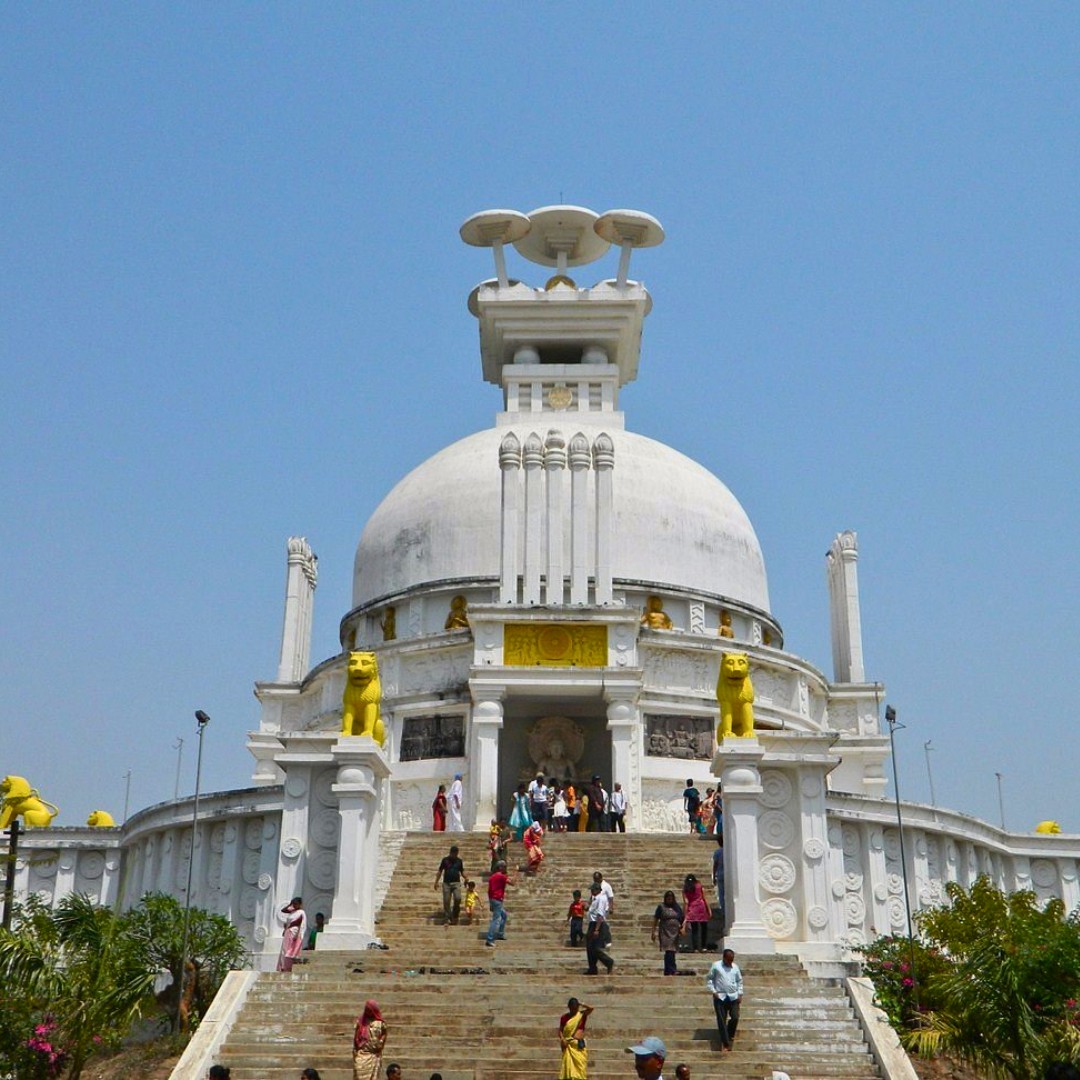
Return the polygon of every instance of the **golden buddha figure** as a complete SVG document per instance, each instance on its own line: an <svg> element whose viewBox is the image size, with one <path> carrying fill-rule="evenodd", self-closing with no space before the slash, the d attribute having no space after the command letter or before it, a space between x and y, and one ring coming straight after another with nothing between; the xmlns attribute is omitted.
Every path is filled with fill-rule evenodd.
<svg viewBox="0 0 1080 1080"><path fill-rule="evenodd" d="M388 606L385 610L384 617L380 622L384 641L391 641L396 639L396 609L392 606Z"/></svg>
<svg viewBox="0 0 1080 1080"><path fill-rule="evenodd" d="M652 629L664 629L669 630L673 628L672 620L663 609L663 601L659 596L654 595L647 597L646 606L640 621L643 626Z"/></svg>
<svg viewBox="0 0 1080 1080"><path fill-rule="evenodd" d="M733 639L735 637L731 623L732 622L730 613L725 610L720 613L720 624L718 628L718 634L723 638Z"/></svg>
<svg viewBox="0 0 1080 1080"><path fill-rule="evenodd" d="M469 627L466 598L462 595L456 595L451 600L449 612L444 625L445 629L449 630Z"/></svg>

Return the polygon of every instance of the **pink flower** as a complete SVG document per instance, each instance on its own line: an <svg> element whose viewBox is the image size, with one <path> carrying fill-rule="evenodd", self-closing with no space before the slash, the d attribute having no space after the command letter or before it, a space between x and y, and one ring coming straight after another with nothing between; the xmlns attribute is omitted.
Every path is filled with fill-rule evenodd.
<svg viewBox="0 0 1080 1080"><path fill-rule="evenodd" d="M890 961L883 962L882 967L885 970L892 970L895 965Z"/></svg>
<svg viewBox="0 0 1080 1080"><path fill-rule="evenodd" d="M903 978L902 985L906 988L910 988L915 984L911 978Z"/></svg>

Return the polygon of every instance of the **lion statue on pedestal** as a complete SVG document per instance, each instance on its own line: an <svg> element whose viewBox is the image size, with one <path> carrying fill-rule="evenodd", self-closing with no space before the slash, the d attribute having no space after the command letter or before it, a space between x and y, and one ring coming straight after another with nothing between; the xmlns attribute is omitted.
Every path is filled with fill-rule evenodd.
<svg viewBox="0 0 1080 1080"><path fill-rule="evenodd" d="M753 738L755 733L753 712L754 692L749 673L749 661L746 653L724 653L721 657L720 671L715 694L719 705L720 720L717 730L717 742L721 742L728 736Z"/></svg>
<svg viewBox="0 0 1080 1080"><path fill-rule="evenodd" d="M48 827L59 812L56 806L41 799L25 778L18 776L8 775L0 783L0 830L9 828L16 817L22 817L25 827Z"/></svg>
<svg viewBox="0 0 1080 1080"><path fill-rule="evenodd" d="M372 652L354 651L349 654L347 680L343 697L342 722L342 736L370 736L382 747L385 739L385 728L380 715L381 687L376 654Z"/></svg>

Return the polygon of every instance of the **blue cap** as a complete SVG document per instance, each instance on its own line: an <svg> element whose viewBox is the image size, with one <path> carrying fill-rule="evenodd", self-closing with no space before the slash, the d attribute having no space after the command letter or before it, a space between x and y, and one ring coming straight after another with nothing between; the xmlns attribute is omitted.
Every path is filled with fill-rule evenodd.
<svg viewBox="0 0 1080 1080"><path fill-rule="evenodd" d="M656 1056L666 1061L667 1054L666 1047L663 1041L659 1038L655 1036L648 1036L642 1040L639 1045L628 1047L627 1051L639 1056Z"/></svg>

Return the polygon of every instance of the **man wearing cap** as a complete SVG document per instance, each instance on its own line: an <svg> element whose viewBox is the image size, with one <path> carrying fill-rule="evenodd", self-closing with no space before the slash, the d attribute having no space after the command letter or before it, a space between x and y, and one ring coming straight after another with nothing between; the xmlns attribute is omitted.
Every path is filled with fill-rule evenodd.
<svg viewBox="0 0 1080 1080"><path fill-rule="evenodd" d="M635 1054L635 1067L637 1076L643 1080L663 1080L663 1068L667 1053L664 1042L656 1036L647 1036L639 1044L627 1048L627 1052Z"/></svg>
<svg viewBox="0 0 1080 1080"><path fill-rule="evenodd" d="M706 978L706 984L713 997L715 1012L720 1040L724 1051L731 1051L739 1020L740 1005L743 994L743 980L740 968L734 961L734 950L725 949L720 960L713 964Z"/></svg>

